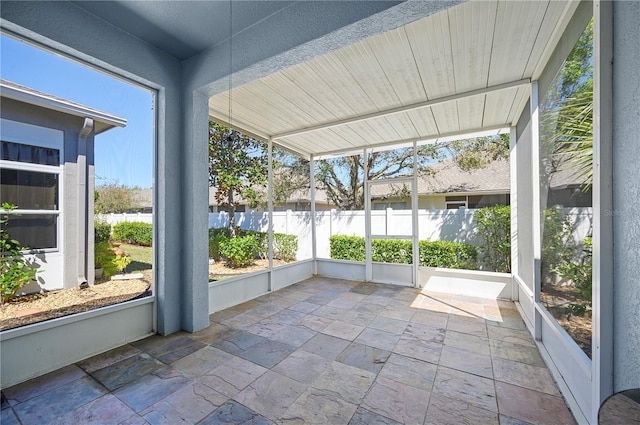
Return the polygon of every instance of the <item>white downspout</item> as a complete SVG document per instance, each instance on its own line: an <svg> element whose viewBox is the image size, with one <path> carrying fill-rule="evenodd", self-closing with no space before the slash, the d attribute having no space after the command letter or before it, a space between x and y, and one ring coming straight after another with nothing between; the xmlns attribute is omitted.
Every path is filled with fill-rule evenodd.
<svg viewBox="0 0 640 425"><path fill-rule="evenodd" d="M78 138L77 155L77 190L78 198L77 203L78 207L77 214L77 241L78 245L77 282L78 286L84 286L88 285L87 275L88 259L88 205L87 180L88 176L87 163L87 138L93 129L94 123L93 119L86 117Z"/></svg>

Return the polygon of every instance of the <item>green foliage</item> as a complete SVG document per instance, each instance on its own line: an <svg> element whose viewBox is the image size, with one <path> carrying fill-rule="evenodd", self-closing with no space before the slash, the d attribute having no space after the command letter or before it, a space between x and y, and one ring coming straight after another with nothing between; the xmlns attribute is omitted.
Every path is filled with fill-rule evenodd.
<svg viewBox="0 0 640 425"><path fill-rule="evenodd" d="M127 255L118 255L113 258L112 263L115 265L116 269L122 273L125 273L126 267L131 263L132 259Z"/></svg>
<svg viewBox="0 0 640 425"><path fill-rule="evenodd" d="M577 261L573 258L565 258L557 267L557 272L562 276L570 279L580 292L581 296L591 304L592 296L592 239L588 237L583 240L584 246L582 253Z"/></svg>
<svg viewBox="0 0 640 425"><path fill-rule="evenodd" d="M229 237L229 229L227 228L222 229L216 228L211 228L208 230L209 234L209 244L208 242L209 257L210 259L219 260L220 258L220 246L221 242L227 240Z"/></svg>
<svg viewBox="0 0 640 425"><path fill-rule="evenodd" d="M542 210L543 229L542 242L541 275L542 283L551 278L551 273L556 272L559 265L569 257L574 250L571 243L572 233L571 223L569 217L563 217L563 212L561 208L549 208Z"/></svg>
<svg viewBox="0 0 640 425"><path fill-rule="evenodd" d="M10 214L0 214L0 304L10 300L16 293L23 286L36 278L37 269L26 261L21 251L29 248L22 247L18 241L11 238L7 231ZM4 202L1 206L3 210L9 212L18 207Z"/></svg>
<svg viewBox="0 0 640 425"><path fill-rule="evenodd" d="M236 268L244 267L250 265L254 260L258 245L255 237L250 235L246 236L241 236L224 240L220 242L220 254L226 258L226 263L229 267Z"/></svg>
<svg viewBox="0 0 640 425"><path fill-rule="evenodd" d="M365 243L365 238L356 236L334 235L330 237L330 257L333 259L364 262L366 260Z"/></svg>
<svg viewBox="0 0 640 425"><path fill-rule="evenodd" d="M110 224L104 221L98 220L94 220L94 241L97 245L97 243L106 242L110 240L111 234L111 228Z"/></svg>
<svg viewBox="0 0 640 425"><path fill-rule="evenodd" d="M94 195L95 203L95 214L124 213L137 211L141 208L140 191L140 187L129 187L114 181L96 186Z"/></svg>
<svg viewBox="0 0 640 425"><path fill-rule="evenodd" d="M144 246L151 246L153 238L152 224L140 222L121 222L113 226L113 239L126 243Z"/></svg>
<svg viewBox="0 0 640 425"><path fill-rule="evenodd" d="M476 247L468 244L448 241L419 241L420 266L438 267L473 270L477 268L477 251Z"/></svg>
<svg viewBox="0 0 640 425"><path fill-rule="evenodd" d="M412 242L409 240L385 239L372 239L372 262L380 262L400 264L413 264L412 249Z"/></svg>
<svg viewBox="0 0 640 425"><path fill-rule="evenodd" d="M268 235L266 232L262 232L253 230L239 230L236 232L237 236L250 236L254 238L256 242L256 249L254 255L259 258L264 259L268 258Z"/></svg>
<svg viewBox="0 0 640 425"><path fill-rule="evenodd" d="M280 233L273 233L273 243L274 257L287 262L295 261L298 248L298 240L297 236Z"/></svg>
<svg viewBox="0 0 640 425"><path fill-rule="evenodd" d="M424 240L419 242L420 266L473 269L477 268L475 262L477 255L475 247L462 243L446 241L428 241ZM408 240L382 239L372 239L372 261L401 264L413 264L412 249L412 242ZM335 235L330 237L330 252L331 258L352 261L365 262L365 237Z"/></svg>
<svg viewBox="0 0 640 425"><path fill-rule="evenodd" d="M94 253L94 260L95 268L103 268L103 277L106 281L117 272L117 268L113 261L116 256L109 242L102 242L95 244Z"/></svg>
<svg viewBox="0 0 640 425"><path fill-rule="evenodd" d="M246 200L249 206L253 208L260 204L266 190L262 191L256 190L257 186L266 188L268 166L267 161L267 144L259 140L246 136L241 133L214 122L209 122L209 186L216 189L215 198L218 205L224 207L228 210L230 219L230 230L234 235L235 231L234 213L240 198Z"/></svg>
<svg viewBox="0 0 640 425"><path fill-rule="evenodd" d="M495 206L482 208L476 211L475 215L477 235L481 238L481 243L479 250L480 261L487 270L499 272L510 272L511 268L511 263L510 206L497 205Z"/></svg>

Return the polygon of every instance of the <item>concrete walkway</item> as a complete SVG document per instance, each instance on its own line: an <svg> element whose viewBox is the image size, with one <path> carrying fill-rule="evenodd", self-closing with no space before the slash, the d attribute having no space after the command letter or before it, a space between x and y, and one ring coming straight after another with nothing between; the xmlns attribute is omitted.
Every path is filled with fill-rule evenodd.
<svg viewBox="0 0 640 425"><path fill-rule="evenodd" d="M512 302L425 292L404 287L321 278L314 278L211 316L211 327L195 334L179 333L168 337L152 336L2 391L2 424L182 424L339 424L363 425L386 424L574 424L573 418Z"/></svg>

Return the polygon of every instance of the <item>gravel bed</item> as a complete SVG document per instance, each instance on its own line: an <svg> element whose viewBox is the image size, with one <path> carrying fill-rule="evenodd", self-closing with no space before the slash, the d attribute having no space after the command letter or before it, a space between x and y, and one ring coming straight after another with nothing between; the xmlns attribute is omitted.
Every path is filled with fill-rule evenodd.
<svg viewBox="0 0 640 425"><path fill-rule="evenodd" d="M16 297L11 301L0 306L0 331L14 328L30 324L90 310L127 301L145 294L150 289L150 281L142 279L134 279L132 280L109 281L82 289L78 288L73 288Z"/></svg>

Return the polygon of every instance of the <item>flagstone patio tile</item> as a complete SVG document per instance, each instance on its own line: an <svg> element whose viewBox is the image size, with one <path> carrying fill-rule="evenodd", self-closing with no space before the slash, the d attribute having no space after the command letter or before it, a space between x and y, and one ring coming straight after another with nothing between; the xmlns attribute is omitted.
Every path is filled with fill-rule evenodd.
<svg viewBox="0 0 640 425"><path fill-rule="evenodd" d="M361 405L363 408L401 423L410 424L422 424L424 421L430 396L429 392L425 390L417 388L382 377L378 377Z"/></svg>
<svg viewBox="0 0 640 425"><path fill-rule="evenodd" d="M326 358L330 360L335 360L349 344L350 342L346 340L328 335L318 334L311 339L306 343L300 347L300 349Z"/></svg>
<svg viewBox="0 0 640 425"><path fill-rule="evenodd" d="M562 397L550 395L518 386L496 381L495 385L499 409L501 414L527 422L543 425L550 425L565 424L563 425L575 424L575 421L565 403Z"/></svg>
<svg viewBox="0 0 640 425"><path fill-rule="evenodd" d="M239 403L235 401L231 400L226 403L217 409L204 419L199 425L271 425L274 423L273 422Z"/></svg>
<svg viewBox="0 0 640 425"><path fill-rule="evenodd" d="M107 390L90 377L85 376L49 391L43 393L13 407L14 412L22 425L38 425L52 421L66 413L86 404L98 398L107 393Z"/></svg>
<svg viewBox="0 0 640 425"><path fill-rule="evenodd" d="M493 373L496 380L552 395L561 396L550 373L546 367L533 366L525 363L498 358L493 358Z"/></svg>
<svg viewBox="0 0 640 425"><path fill-rule="evenodd" d="M234 397L236 401L256 412L272 420L280 418L294 401L303 393L307 386L290 378L270 370L255 381L244 390Z"/></svg>
<svg viewBox="0 0 640 425"><path fill-rule="evenodd" d="M158 369L165 367L165 364L145 353L141 353L127 358L102 369L96 371L91 374L95 379L111 391L113 391L123 386L139 379Z"/></svg>
<svg viewBox="0 0 640 425"><path fill-rule="evenodd" d="M411 358L396 354L391 354L378 376L386 378L422 389L430 392L433 386L437 368L437 365L420 360Z"/></svg>
<svg viewBox="0 0 640 425"><path fill-rule="evenodd" d="M359 368L370 372L377 373L381 370L391 353L387 350L383 350L354 342L348 345L343 352L336 358L336 360L345 364Z"/></svg>
<svg viewBox="0 0 640 425"><path fill-rule="evenodd" d="M351 341L353 341L365 328L362 326L355 325L338 320L336 320L325 328L321 333Z"/></svg>
<svg viewBox="0 0 640 425"><path fill-rule="evenodd" d="M358 406L338 397L332 392L314 388L308 388L286 411L276 423L284 425L313 424L329 424L334 425L347 424L352 417Z"/></svg>
<svg viewBox="0 0 640 425"><path fill-rule="evenodd" d="M274 371L302 383L310 384L331 364L331 360L319 355L301 350L293 352L286 358L272 369Z"/></svg>
<svg viewBox="0 0 640 425"><path fill-rule="evenodd" d="M400 335L387 332L371 328L367 328L362 331L355 341L356 342L371 346L371 347L378 348L383 350L392 351L396 344L400 340Z"/></svg>
<svg viewBox="0 0 640 425"><path fill-rule="evenodd" d="M337 398L356 404L360 403L376 378L376 374L365 370L334 361L325 370L312 384L313 388L326 391L328 393L333 395Z"/></svg>
<svg viewBox="0 0 640 425"><path fill-rule="evenodd" d="M445 345L442 351L439 364L448 368L472 374L491 379L493 379L493 369L491 356L480 354L476 352L457 348Z"/></svg>
<svg viewBox="0 0 640 425"><path fill-rule="evenodd" d="M268 340L249 347L236 355L266 368L270 368L276 365L294 351L295 347L275 341Z"/></svg>
<svg viewBox="0 0 640 425"><path fill-rule="evenodd" d="M54 389L58 388L86 376L86 373L76 365L70 365L62 368L5 389L2 392L9 405L14 405L18 403L23 402L36 397Z"/></svg>
<svg viewBox="0 0 640 425"><path fill-rule="evenodd" d="M461 401L482 409L497 413L496 395L493 380L440 366L439 365L432 394L438 394L452 399Z"/></svg>
<svg viewBox="0 0 640 425"><path fill-rule="evenodd" d="M399 422L391 419L374 412L368 410L361 407L359 407L354 415L348 425L403 425Z"/></svg>
<svg viewBox="0 0 640 425"><path fill-rule="evenodd" d="M141 412L141 415L148 421L153 424L157 423L172 424L185 423L192 424L197 423L227 401L228 397L203 384L198 382L194 382L185 386Z"/></svg>
<svg viewBox="0 0 640 425"><path fill-rule="evenodd" d="M457 425L461 424L478 425L502 425L496 412L489 411L475 406L468 402L458 399L453 399L437 393L432 393L426 417L425 423L432 425Z"/></svg>

